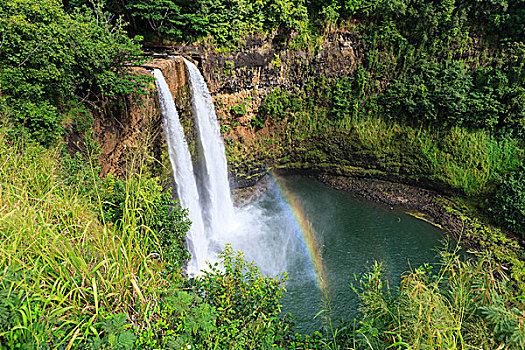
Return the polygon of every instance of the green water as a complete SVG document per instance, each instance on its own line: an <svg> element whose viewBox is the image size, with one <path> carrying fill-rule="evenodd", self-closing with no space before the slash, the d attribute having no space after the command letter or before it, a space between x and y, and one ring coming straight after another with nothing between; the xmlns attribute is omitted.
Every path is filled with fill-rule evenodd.
<svg viewBox="0 0 525 350"><path fill-rule="evenodd" d="M325 277L326 291L321 290L314 272L312 258L309 254L301 231L294 214L299 208L292 209L276 184L255 204L269 220L268 225L274 227L266 232L264 247L256 245L256 239L251 239L251 247L258 246L255 250L268 252L268 262L277 263L288 273L287 291L282 300L284 312L292 313L296 322L297 331L308 333L318 329L323 325L323 317L314 318L319 311L327 308L325 294L328 298L332 312L331 317L336 323L338 319L351 320L358 315L356 297L349 284L354 280L353 275L368 271L376 260L383 265L385 276L393 287L398 283L403 272L427 262L435 261L440 242L443 237L441 230L425 222L406 214L402 211L371 202L358 199L349 192L335 190L316 181L302 177L286 177L281 182L281 187L285 188L297 198L301 209L315 231L315 236L321 249L321 255ZM285 258L280 258L281 253L271 252L271 249L284 252ZM258 257L259 263L265 271L263 258Z"/></svg>

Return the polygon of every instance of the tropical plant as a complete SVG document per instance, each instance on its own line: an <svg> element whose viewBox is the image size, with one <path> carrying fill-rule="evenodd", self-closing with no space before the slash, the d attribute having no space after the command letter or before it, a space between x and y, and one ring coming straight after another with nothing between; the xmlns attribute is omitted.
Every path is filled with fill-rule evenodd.
<svg viewBox="0 0 525 350"><path fill-rule="evenodd" d="M61 2L56 0L44 0L36 2L27 0L8 0L0 3L0 93L13 111L9 119L21 130L25 130L35 139L49 146L62 133L61 122L64 115L70 108L87 102L95 103L104 98L140 90L140 78L128 73L125 66L135 62L139 49L137 44L126 35L122 21L113 21L111 16L97 6L90 10L86 8L68 13L64 12Z"/></svg>
<svg viewBox="0 0 525 350"><path fill-rule="evenodd" d="M363 316L360 325L359 335L361 344L382 348L451 348L455 349L468 347L521 349L525 344L525 330L523 322L522 304L515 298L512 289L506 286L504 273L489 255L484 255L475 260L465 261L455 252L447 253L445 249L441 254L442 260L440 270L428 264L405 274L398 291L392 292L382 278L381 266L377 263L370 273L357 277L356 291L361 299Z"/></svg>
<svg viewBox="0 0 525 350"><path fill-rule="evenodd" d="M525 167L522 165L521 167L501 178L497 189L494 201L494 206L491 210L496 221L497 222L511 231L522 236L525 236Z"/></svg>

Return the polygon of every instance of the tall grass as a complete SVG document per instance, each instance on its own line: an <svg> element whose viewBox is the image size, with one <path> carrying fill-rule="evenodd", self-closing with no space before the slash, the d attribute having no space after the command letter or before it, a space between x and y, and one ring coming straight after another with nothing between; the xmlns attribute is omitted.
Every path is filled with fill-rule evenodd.
<svg viewBox="0 0 525 350"><path fill-rule="evenodd" d="M161 274L162 266L151 253L156 239L149 228L137 224L142 213L135 197L129 195L130 187L126 188L126 204L122 224L117 226L102 222L100 214L102 209L100 200L92 200L82 189L68 186L58 172L60 153L57 149L47 150L23 141L14 142L6 139L4 132L0 132L0 267L4 281L3 287L13 291L22 291L45 303L36 310L43 319L59 318L67 327L53 330L70 345L96 332L93 325L99 321L101 313L122 312L139 320L151 307L157 298L157 292L164 284ZM18 276L9 284L5 283L5 278L9 274Z"/></svg>
<svg viewBox="0 0 525 350"><path fill-rule="evenodd" d="M354 130L358 136L361 143L365 146L372 149L378 149L386 153L393 152L398 148L395 143L395 136L404 132L403 128L395 122L387 122L381 118L369 115L365 115L358 118L353 118L350 123L345 123L344 127L348 130Z"/></svg>
<svg viewBox="0 0 525 350"><path fill-rule="evenodd" d="M525 344L525 330L522 303L516 299L512 290L506 284L507 279L504 272L489 254L480 255L477 260L467 261L459 257L458 252L448 253L445 249L441 254L443 263L438 271L433 271L432 267L427 265L406 273L395 296L391 294L388 288L385 290L380 266L376 264L373 271L358 280L360 289L356 290L362 302L362 311L364 316L361 321L362 331L375 344L374 348L425 349L522 349Z"/></svg>
<svg viewBox="0 0 525 350"><path fill-rule="evenodd" d="M520 150L517 141L512 139L503 139L499 140L482 130L470 131L463 128L455 127L443 134L439 141L435 136L428 133L422 134L419 138L421 142L421 149L433 166L435 171L442 180L463 191L470 196L482 195L486 193L499 174L503 174L519 166Z"/></svg>

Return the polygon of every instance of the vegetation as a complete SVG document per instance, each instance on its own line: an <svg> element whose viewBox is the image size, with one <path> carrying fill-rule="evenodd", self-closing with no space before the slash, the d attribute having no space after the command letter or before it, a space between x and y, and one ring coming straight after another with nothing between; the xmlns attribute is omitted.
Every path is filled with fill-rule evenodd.
<svg viewBox="0 0 525 350"><path fill-rule="evenodd" d="M324 35L339 28L354 36L361 64L351 75L329 78L313 75L294 88L278 87L266 96L251 125L254 129L278 125L282 134L266 136L256 146L285 162L308 162L317 166L335 164L348 149L364 159L377 159L376 175L382 171L427 180L476 203L498 225L519 236L525 234L525 172L524 163L525 111L525 46L523 39L525 4L523 0L414 1L400 0L134 0L130 1L52 0L7 0L0 3L0 269L0 348L4 349L270 349L442 349L520 349L525 347L523 303L525 292L525 258L522 247L503 232L449 207L462 220L464 238L478 249L477 257L470 259L444 249L440 265L420 267L405 274L399 287L390 289L377 262L369 273L357 276L353 290L361 300L361 318L308 335L295 334L292 319L281 314L280 303L286 277L268 278L228 246L221 256L221 265L212 266L201 276L192 279L183 274L189 256L184 239L192 222L150 171L149 159L138 154L122 178L100 176L96 145L89 136L94 115L131 94L142 93L148 78L131 74L127 67L140 63L140 36L131 38L127 32L146 36L148 40L183 43L209 40L219 51L242 47L247 34L271 32L276 46L315 52ZM67 129L84 136L83 153L74 154L59 140ZM251 99L230 108L233 118L245 118ZM278 54L270 64L278 68L285 63ZM235 62L227 61L225 74L233 74ZM331 150L313 147L323 138ZM298 160L285 151L293 149Z"/></svg>
<svg viewBox="0 0 525 350"><path fill-rule="evenodd" d="M426 265L408 273L403 278L398 291L391 291L382 277L381 265L376 264L371 272L357 278L355 289L361 300L363 316L361 322L360 334L371 348L386 348L390 347L417 349L448 349L471 348L494 349L498 348L519 349L525 345L525 330L523 326L523 313L517 308L508 305L516 305L512 291L506 286L504 273L494 262L490 256L482 256L473 261L462 261L455 252L449 253L444 250L442 254L441 268L437 271Z"/></svg>
<svg viewBox="0 0 525 350"><path fill-rule="evenodd" d="M301 349L438 348L496 348L521 349L525 341L521 300L516 293L521 287L508 278L506 272L490 253L466 262L454 251L443 250L441 265L422 267L406 273L398 290L390 290L382 277L380 265L376 264L371 272L356 277L354 289L361 301L362 317L338 329L322 330L311 335L295 335L290 318L281 316L280 299L284 290L284 278L263 277L255 266L244 261L242 254L233 252L228 246L221 256L223 266L213 265L203 276L187 279L181 275L181 264L188 256L181 243L189 224L184 211L166 199L140 159L129 169L127 178L99 180L90 165L73 175L92 175L79 186L70 186L67 175L72 172L61 166L61 148L46 149L34 143L7 137L10 131L3 128L1 141L0 232L2 239L0 250L0 343L3 348L155 349L192 348L266 349L273 348Z"/></svg>
<svg viewBox="0 0 525 350"><path fill-rule="evenodd" d="M281 26L289 30L304 28L307 18L307 11L303 0L259 0L255 1L237 0L221 0L217 1L201 0L196 1L184 0L140 0L126 1L124 5L121 1L104 0L105 8L115 14L124 16L130 24L131 28L142 35L146 34L153 38L175 41L194 41L199 38L211 36L215 42L224 45L236 44L247 34L253 32L272 29ZM81 0L65 1L67 7L72 10L81 5L89 5L91 1Z"/></svg>
<svg viewBox="0 0 525 350"><path fill-rule="evenodd" d="M252 121L252 126L261 127L268 119L272 124L283 125L281 121L286 117L288 122L283 133L289 140L288 133L292 134L292 146L305 143L304 139L319 137L329 141L331 134L333 138L345 137L350 146L373 150L373 156L377 158L409 156L417 158L423 168L419 172L470 196L481 198L491 192L500 176L516 168L523 160L522 145L518 138L499 135L488 128L472 128L455 121L448 128L443 118L435 122L425 121L424 117L417 117L415 110L422 109L414 107L414 111L406 112L406 118L397 113L390 114L377 102L386 96L371 97L365 93L367 78L360 78L358 72L356 78L344 78L328 81L322 78L311 81L303 90L293 93L277 89L267 96L259 110L259 114ZM398 96L390 100L399 105L404 101ZM395 120L381 116L396 116Z"/></svg>
<svg viewBox="0 0 525 350"><path fill-rule="evenodd" d="M166 349L191 347L197 349L253 349L257 348L264 349L271 348L282 341L286 333L282 320L278 318L280 311L279 301L284 289L281 280L262 276L257 267L244 261L242 254L233 252L228 246L222 254L223 267L213 266L202 276L186 281L185 285L171 297L164 299L159 312L159 317L152 326L140 334L137 344L138 348L151 347Z"/></svg>
<svg viewBox="0 0 525 350"><path fill-rule="evenodd" d="M503 226L519 235L523 235L523 228L510 223L523 221L521 201L517 199L515 190L524 184L518 176L510 177L524 161L525 109L525 68L523 58L523 30L518 28L525 20L520 1L511 4L503 1L497 3L473 2L414 2L386 1L313 1L307 3L312 23L325 29L327 24L315 19L314 13L328 13L330 8L341 13L336 22L354 20L343 24L346 34L350 33L361 63L351 75L328 78L312 73L302 86L278 87L265 97L258 113L251 121L252 127L275 126L279 133L273 133L268 141L258 140L253 144L257 150L247 162L256 162L265 157L286 163L297 149L307 149L291 157L296 159L290 165L319 164L340 168L345 159L337 159L336 154L349 152L363 154L379 169L397 169L396 162L402 162L412 181L429 180L445 191L468 197L486 214L494 207L499 214L492 216L495 224ZM246 150L231 148L231 160L245 156ZM318 139L327 145L324 150L309 151ZM506 190L509 181L515 183L512 190ZM333 146L340 151L326 150ZM353 167L362 166L354 161Z"/></svg>
<svg viewBox="0 0 525 350"><path fill-rule="evenodd" d="M32 344L37 348L49 342L57 346L64 342L74 342L97 334L95 330L99 322L116 311L128 315L135 309L139 318L146 310L139 306L154 302L165 283L162 277L162 266L153 253L162 251L154 230L140 222L149 222L150 212L160 212L159 202L151 193L159 189L150 182L143 183L133 176L127 180L126 200L122 218L118 225L105 222L101 214L103 210L100 194L102 190L93 176L92 186L97 194L97 200L85 194L84 189L67 185L61 177L60 154L57 149L44 150L39 146L22 141L6 139L2 129L0 158L1 168L1 210L0 231L2 235L1 256L2 283L7 310L10 323L3 323L0 338L7 347L17 348L17 344Z"/></svg>
<svg viewBox="0 0 525 350"><path fill-rule="evenodd" d="M223 253L224 268L213 267L202 277L188 280L182 277L182 268L189 258L183 240L190 224L184 211L162 192L156 180L143 172L144 164L140 160L125 179L106 178L103 182L88 164L85 171L76 173L93 176L85 180L92 189L68 184L60 163L61 153L59 148L46 149L30 142L6 137L8 129L1 132L0 232L2 237L0 249L0 344L5 349L77 348L86 349L178 348L192 343L197 349L221 348L244 349L264 341L270 346L282 338L279 299L284 289L279 279L263 277L255 266L249 264L229 249Z"/></svg>
<svg viewBox="0 0 525 350"><path fill-rule="evenodd" d="M524 236L525 228L525 170L523 165L515 171L509 174L501 180L496 191L495 202L492 212L503 226L514 232L521 232Z"/></svg>
<svg viewBox="0 0 525 350"><path fill-rule="evenodd" d="M82 124L86 117L86 105L91 109L113 96L130 93L141 89L140 79L126 72L125 66L136 62L136 56L139 52L139 46L127 36L122 20L112 21L112 16L97 6L91 9L81 8L66 14L60 1L54 0L7 0L0 3L0 105L9 112L9 119L17 128L15 132L29 134L31 138L49 146L63 133L63 122Z"/></svg>

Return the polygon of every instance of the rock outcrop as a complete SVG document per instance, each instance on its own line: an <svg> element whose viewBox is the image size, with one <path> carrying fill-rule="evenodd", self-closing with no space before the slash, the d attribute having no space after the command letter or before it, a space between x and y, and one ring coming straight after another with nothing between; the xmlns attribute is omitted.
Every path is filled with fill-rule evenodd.
<svg viewBox="0 0 525 350"><path fill-rule="evenodd" d="M171 169L167 155L167 151L157 90L153 78L152 69L157 68L162 71L170 88L181 117L181 121L185 128L188 140L194 140L196 136L190 105L190 94L188 84L188 77L184 62L180 57L171 59L153 59L142 67L132 67L133 74L151 77L147 87L143 92L134 94L115 104L109 105L94 117L94 138L100 146L100 158L103 175L108 174L122 176L132 161L138 161L132 157L142 156L147 157L152 156L156 159L155 164L160 165L156 170L165 182L171 183Z"/></svg>

